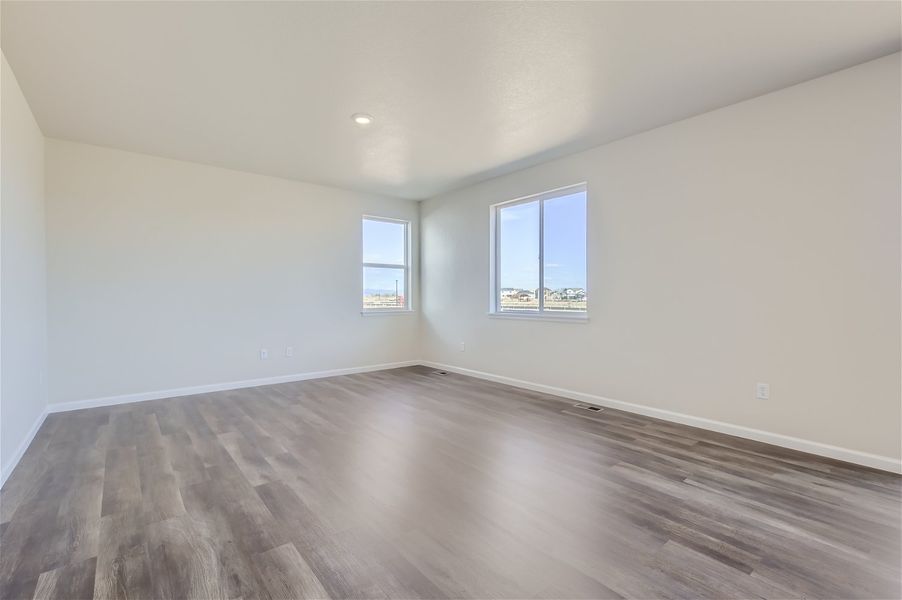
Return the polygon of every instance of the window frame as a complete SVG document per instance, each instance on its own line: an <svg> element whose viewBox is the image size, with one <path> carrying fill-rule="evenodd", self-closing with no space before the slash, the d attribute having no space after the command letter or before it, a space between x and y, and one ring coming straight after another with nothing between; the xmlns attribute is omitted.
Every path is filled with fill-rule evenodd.
<svg viewBox="0 0 902 600"><path fill-rule="evenodd" d="M588 187L585 181L490 205L490 230L489 309L488 316L498 318L524 319L581 322L588 321L590 292L588 247L589 237L588 220L589 216ZM544 308L544 293L539 294L538 310L501 310L500 253L500 210L509 207L538 201L539 205L539 289L544 292L545 282L544 247L544 202L581 191L586 195L586 310L578 312L548 311Z"/></svg>
<svg viewBox="0 0 902 600"><path fill-rule="evenodd" d="M360 220L360 251L361 265L360 278L361 286L360 291L361 315L396 314L413 312L411 299L412 293L411 282L411 245L410 234L411 224L410 220L364 214ZM366 220L400 224L404 226L404 264L380 263L363 261L365 251L363 229ZM405 286L404 307L368 308L364 306L365 280L365 268L387 268L396 269L403 268Z"/></svg>

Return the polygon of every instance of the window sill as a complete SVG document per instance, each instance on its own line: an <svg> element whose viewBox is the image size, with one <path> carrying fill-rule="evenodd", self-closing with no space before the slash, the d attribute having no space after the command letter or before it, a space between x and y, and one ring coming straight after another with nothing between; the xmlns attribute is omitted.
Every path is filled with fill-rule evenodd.
<svg viewBox="0 0 902 600"><path fill-rule="evenodd" d="M487 312L489 318L521 320L562 322L579 323L586 323L590 320L587 314L538 314L507 312Z"/></svg>
<svg viewBox="0 0 902 600"><path fill-rule="evenodd" d="M411 309L385 309L383 310L367 310L361 311L361 315L366 317L373 316L405 315L410 315L415 313L415 311Z"/></svg>

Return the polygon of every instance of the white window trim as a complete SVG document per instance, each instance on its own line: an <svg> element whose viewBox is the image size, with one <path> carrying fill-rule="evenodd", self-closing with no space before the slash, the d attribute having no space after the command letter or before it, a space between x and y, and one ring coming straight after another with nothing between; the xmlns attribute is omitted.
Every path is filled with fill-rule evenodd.
<svg viewBox="0 0 902 600"><path fill-rule="evenodd" d="M587 194L586 211L586 238L587 246L586 267L587 271L586 284L586 297L590 298L588 243L588 216L589 209L587 183L582 182L490 205L490 254L489 317L531 320L588 322L588 302L586 312L544 311L544 294L539 294L539 309L534 311L501 310L500 301L499 256L500 225L499 212L502 208L539 201L539 290L544 290L544 201L582 191Z"/></svg>
<svg viewBox="0 0 902 600"><path fill-rule="evenodd" d="M522 311L506 311L502 312L488 312L487 316L492 319L529 320L559 322L584 323L590 321L586 312L575 312L571 313L559 312L550 312L542 313Z"/></svg>
<svg viewBox="0 0 902 600"><path fill-rule="evenodd" d="M404 224L404 264L362 262L360 274L361 287L359 296L361 300L361 316L410 314L414 312L412 306L412 295L410 259L411 255L410 238L411 221L407 220L364 214L361 218L361 261L363 256L363 221L368 220ZM364 271L366 267L404 269L405 291L404 298L406 306L397 308L366 308L362 306L365 287L364 278Z"/></svg>

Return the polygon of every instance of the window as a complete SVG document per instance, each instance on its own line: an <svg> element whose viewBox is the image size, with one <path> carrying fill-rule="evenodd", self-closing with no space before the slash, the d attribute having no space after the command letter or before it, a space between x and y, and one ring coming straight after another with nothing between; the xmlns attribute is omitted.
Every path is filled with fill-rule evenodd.
<svg viewBox="0 0 902 600"><path fill-rule="evenodd" d="M409 222L386 218L365 216L362 222L362 236L363 286L362 307L364 312L385 312L409 310L409 226Z"/></svg>
<svg viewBox="0 0 902 600"><path fill-rule="evenodd" d="M585 317L587 313L586 226L586 185L580 184L494 205L491 212L493 245L491 313L496 314L573 318Z"/></svg>

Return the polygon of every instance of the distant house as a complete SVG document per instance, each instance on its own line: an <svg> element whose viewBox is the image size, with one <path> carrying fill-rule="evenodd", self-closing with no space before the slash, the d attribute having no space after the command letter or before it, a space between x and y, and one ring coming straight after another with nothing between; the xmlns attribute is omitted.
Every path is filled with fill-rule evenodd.
<svg viewBox="0 0 902 600"><path fill-rule="evenodd" d="M562 299L571 300L584 300L586 297L586 293L584 289L580 288L567 288L562 290L561 291Z"/></svg>
<svg viewBox="0 0 902 600"><path fill-rule="evenodd" d="M519 290L516 296L517 300L521 302L525 302L531 300L535 298L535 293L527 292L529 291Z"/></svg>
<svg viewBox="0 0 902 600"><path fill-rule="evenodd" d="M544 297L547 298L553 293L553 290L549 288L544 288ZM536 289L535 293L534 294L534 298L538 299L539 289Z"/></svg>

